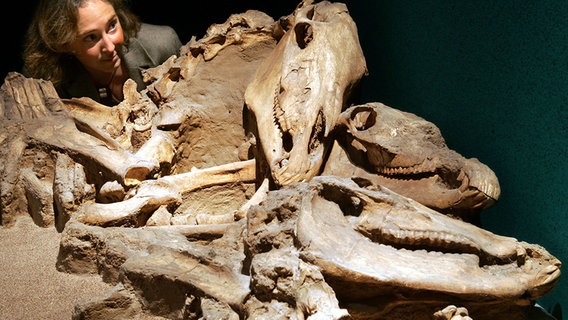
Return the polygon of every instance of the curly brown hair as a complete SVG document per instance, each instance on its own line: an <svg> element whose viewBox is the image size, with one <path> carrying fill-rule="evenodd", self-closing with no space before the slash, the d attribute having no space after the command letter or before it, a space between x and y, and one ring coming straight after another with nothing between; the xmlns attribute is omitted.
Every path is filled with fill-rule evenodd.
<svg viewBox="0 0 568 320"><path fill-rule="evenodd" d="M51 81L56 88L60 86L66 74L77 61L74 57L66 48L77 37L77 23L78 9L90 0L41 0L38 4L34 15L24 39L23 52L24 72L26 76ZM111 4L114 8L123 30L125 43L139 31L141 23L139 19L130 9L128 0L102 0Z"/></svg>

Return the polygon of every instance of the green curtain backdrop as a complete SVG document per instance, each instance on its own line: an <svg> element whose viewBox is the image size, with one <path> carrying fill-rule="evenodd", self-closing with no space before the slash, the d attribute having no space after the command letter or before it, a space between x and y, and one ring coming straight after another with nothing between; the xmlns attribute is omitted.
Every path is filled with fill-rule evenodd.
<svg viewBox="0 0 568 320"><path fill-rule="evenodd" d="M476 157L493 169L499 178L502 194L498 204L482 213L482 226L495 233L542 245L565 264L568 260L568 205L567 201L568 115L568 2L559 0L545 1L518 1L486 0L472 1L383 0L379 1L347 1L348 8L358 27L360 39L368 64L369 75L361 84L359 101L364 102L378 101L402 110L414 113L438 125L450 147L467 157ZM562 275L560 283L538 303L559 319L568 311L568 280Z"/></svg>

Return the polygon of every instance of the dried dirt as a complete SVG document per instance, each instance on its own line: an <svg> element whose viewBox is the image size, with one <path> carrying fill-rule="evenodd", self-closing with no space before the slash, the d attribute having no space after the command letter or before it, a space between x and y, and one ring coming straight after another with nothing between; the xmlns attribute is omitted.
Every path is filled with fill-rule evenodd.
<svg viewBox="0 0 568 320"><path fill-rule="evenodd" d="M21 319L32 320L52 320L71 319L72 312L75 304L83 299L88 299L103 293L113 287L109 284L104 283L98 275L85 275L69 274L60 272L55 268L60 236L54 227L42 228L35 225L29 216L20 216L14 226L0 228L0 320L17 320Z"/></svg>

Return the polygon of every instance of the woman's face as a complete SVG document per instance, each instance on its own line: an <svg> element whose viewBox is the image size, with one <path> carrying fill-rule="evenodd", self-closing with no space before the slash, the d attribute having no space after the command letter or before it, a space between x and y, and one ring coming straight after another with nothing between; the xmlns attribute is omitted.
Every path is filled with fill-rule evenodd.
<svg viewBox="0 0 568 320"><path fill-rule="evenodd" d="M118 53L124 41L124 36L122 28L113 6L109 3L103 0L86 0L78 10L77 29L78 33L76 38L70 45L70 50L89 72L100 72L105 73L112 72L121 65L120 57Z"/></svg>

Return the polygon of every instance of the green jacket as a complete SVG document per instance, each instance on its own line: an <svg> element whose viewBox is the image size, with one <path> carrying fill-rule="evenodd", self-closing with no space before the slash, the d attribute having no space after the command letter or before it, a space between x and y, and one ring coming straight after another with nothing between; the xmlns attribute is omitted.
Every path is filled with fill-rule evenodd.
<svg viewBox="0 0 568 320"><path fill-rule="evenodd" d="M137 87L139 91L143 90L146 86L142 78L142 71L160 65L173 55L179 55L182 44L175 30L169 26L143 23L140 30L137 35L129 40L129 42L122 47L121 57L127 68L129 73L129 77L137 83ZM97 88L90 79L86 70L79 64L78 68L71 78L67 79L64 83L58 90L59 98L85 97L89 97L96 101L101 102Z"/></svg>

